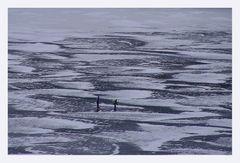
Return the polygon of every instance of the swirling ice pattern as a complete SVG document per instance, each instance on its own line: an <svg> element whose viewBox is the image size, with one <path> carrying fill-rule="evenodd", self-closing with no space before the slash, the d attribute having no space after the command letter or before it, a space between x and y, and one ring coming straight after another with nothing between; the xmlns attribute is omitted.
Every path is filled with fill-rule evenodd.
<svg viewBox="0 0 240 163"><path fill-rule="evenodd" d="M231 120L232 116L231 95L231 85L232 81L231 72L231 33L223 31L206 31L172 32L120 32L84 37L69 36L57 41L45 42L10 38L9 44L9 154L16 154L231 154L231 136L232 131ZM101 112L95 113L97 95L100 95L100 106ZM114 99L119 99L118 112L112 112Z"/></svg>

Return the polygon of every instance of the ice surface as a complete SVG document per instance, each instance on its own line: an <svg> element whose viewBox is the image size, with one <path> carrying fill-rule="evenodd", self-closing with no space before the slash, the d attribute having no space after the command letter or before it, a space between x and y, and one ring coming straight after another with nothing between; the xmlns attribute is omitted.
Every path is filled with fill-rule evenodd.
<svg viewBox="0 0 240 163"><path fill-rule="evenodd" d="M186 54L188 55L196 58L207 59L223 60L231 60L231 55L227 54L222 54L211 52L212 53L197 52L183 52L181 53Z"/></svg>
<svg viewBox="0 0 240 163"><path fill-rule="evenodd" d="M179 114L175 114L157 113L150 113L130 112L101 112L97 113L93 112L85 112L81 113L67 114L67 116L72 116L78 118L83 118L98 119L117 120L129 120L133 121L152 122L159 122L167 120L175 120L179 118L183 118L181 119L188 118L199 118L209 116L218 116L218 115L214 113L202 112L184 112Z"/></svg>
<svg viewBox="0 0 240 163"><path fill-rule="evenodd" d="M69 142L74 139L72 138L68 138L61 136L63 137L57 136L49 136L51 135L45 136L41 136L35 137L37 136L31 136L31 135L24 138L12 138L10 142L9 143L9 147L15 147L28 146L36 144L44 143L55 142ZM35 129L41 131L41 129L37 128L39 129Z"/></svg>
<svg viewBox="0 0 240 163"><path fill-rule="evenodd" d="M151 97L151 93L152 93L151 91L139 90L120 90L116 91L106 91L101 94L107 96L104 98L115 98L121 100L135 99L139 99L144 98Z"/></svg>
<svg viewBox="0 0 240 163"><path fill-rule="evenodd" d="M100 79L103 81L115 83L114 85L119 87L126 88L134 88L151 89L157 89L161 90L161 89L165 88L165 84L161 82L160 81L155 79L155 80L151 78L143 77L125 76L113 76L115 77L111 77Z"/></svg>
<svg viewBox="0 0 240 163"><path fill-rule="evenodd" d="M170 126L154 125L146 124L138 123L138 125L144 130L140 132L136 131L130 131L114 133L105 133L107 132L100 133L104 136L106 136L109 138L116 139L121 142L121 141L126 142L130 141L139 146L144 150L147 151L158 151L161 146L164 142L171 141L176 141L182 138L182 137L186 137L192 135L192 134L197 135L213 135L218 133L219 129L220 128L210 127L199 127L197 131L194 127L189 126L187 127L180 127Z"/></svg>
<svg viewBox="0 0 240 163"><path fill-rule="evenodd" d="M94 86L89 82L58 82L55 84L61 86L65 88L80 89L87 90L94 89Z"/></svg>
<svg viewBox="0 0 240 163"><path fill-rule="evenodd" d="M198 106L207 106L211 107L225 105L230 102L232 97L230 96L232 95L220 95L216 96L203 96L195 97L187 99L180 100L182 101L178 103L180 103L185 105Z"/></svg>
<svg viewBox="0 0 240 163"><path fill-rule="evenodd" d="M57 55L53 54L41 54L41 58L48 59L62 60L65 60L69 58L62 56L55 54Z"/></svg>
<svg viewBox="0 0 240 163"><path fill-rule="evenodd" d="M34 89L36 90L22 91L18 91L20 92L16 91L14 92L13 96L17 96L17 97L21 96L22 92L23 93L28 96L36 94L43 94L52 95L65 96L82 97L87 97L91 98L92 97L97 97L95 96L91 93L87 91L82 90L66 89Z"/></svg>
<svg viewBox="0 0 240 163"><path fill-rule="evenodd" d="M225 81L229 76L225 74L208 73L195 74L185 73L181 73L176 75L175 75L173 80L182 81L190 82L205 83L224 83Z"/></svg>
<svg viewBox="0 0 240 163"><path fill-rule="evenodd" d="M232 54L231 9L225 9L9 9L9 52L8 92L9 112L9 140L9 154L164 154L231 154L232 108L231 100L232 88ZM98 94L100 98L100 112L95 112ZM112 112L114 99L118 99L117 112Z"/></svg>
<svg viewBox="0 0 240 163"><path fill-rule="evenodd" d="M26 66L18 65L13 65L8 69L11 71L19 73L32 73L33 70L35 70L35 68Z"/></svg>
<svg viewBox="0 0 240 163"><path fill-rule="evenodd" d="M232 121L229 119L210 119L209 121L208 119L208 124L211 125L221 126L228 127L232 125Z"/></svg>
<svg viewBox="0 0 240 163"><path fill-rule="evenodd" d="M10 100L9 98L9 103L13 104L15 109L19 110L34 111L47 111L47 109L46 108L50 107L54 104L53 103L46 101L38 99L32 99L27 97L34 94L27 93L25 94L9 93L9 96L11 96ZM9 109L10 111L10 108Z"/></svg>
<svg viewBox="0 0 240 163"><path fill-rule="evenodd" d="M108 59L115 60L130 59L131 59L147 58L147 56L143 57L144 56L132 55L109 55L103 54L99 55L95 54L76 54L75 56L74 54L74 59L72 60L77 61L85 61L90 62L102 60L110 60Z"/></svg>
<svg viewBox="0 0 240 163"><path fill-rule="evenodd" d="M60 50L58 46L56 45L52 45L40 43L35 43L37 44L26 44L14 45L10 45L9 49L10 47L13 50L19 50L31 52L55 52Z"/></svg>
<svg viewBox="0 0 240 163"><path fill-rule="evenodd" d="M9 133L25 133L34 134L55 132L52 130L57 129L62 129L60 128L67 129L83 129L92 128L96 125L92 124L90 124L77 121L67 120L52 118L46 118L48 117L43 118L29 117L26 117L22 118L9 118Z"/></svg>
<svg viewBox="0 0 240 163"><path fill-rule="evenodd" d="M75 77L83 75L80 73L75 72L71 70L61 70L63 71L56 72L52 74L42 76L45 77L50 78L65 77Z"/></svg>

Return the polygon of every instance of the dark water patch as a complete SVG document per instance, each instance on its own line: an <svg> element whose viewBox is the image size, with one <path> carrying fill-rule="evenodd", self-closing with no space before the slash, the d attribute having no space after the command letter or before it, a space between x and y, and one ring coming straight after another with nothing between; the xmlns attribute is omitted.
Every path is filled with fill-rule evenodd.
<svg viewBox="0 0 240 163"><path fill-rule="evenodd" d="M15 147L8 147L8 154L15 155L22 154L20 155L31 154L33 153L31 152L26 151L26 148L28 147L24 146L19 146Z"/></svg>
<svg viewBox="0 0 240 163"><path fill-rule="evenodd" d="M229 69L228 69L223 70L215 73L219 74L217 73L222 74L232 74L232 68L230 66ZM232 78L231 78L227 80L232 80Z"/></svg>
<svg viewBox="0 0 240 163"><path fill-rule="evenodd" d="M204 122L194 122L194 121L186 123L182 123L178 120L180 119L171 119L172 121L176 121L174 122L162 122L146 121L136 121L128 120L131 122L146 124L156 125L165 126L183 127L194 126L197 128L198 127L206 127L206 129L209 127L214 127L224 129L231 129L231 127L220 126L216 125L209 125L208 123ZM188 119L187 117L186 120Z"/></svg>
<svg viewBox="0 0 240 163"><path fill-rule="evenodd" d="M229 110L230 111L232 111L232 103L229 102L224 105L221 105L219 106Z"/></svg>
<svg viewBox="0 0 240 163"><path fill-rule="evenodd" d="M8 134L9 138L19 138L20 137L24 139L25 138L29 136L30 137L39 138L37 137L45 136L49 136L52 134L48 134L34 133L30 133L32 134L26 133L10 133Z"/></svg>
<svg viewBox="0 0 240 163"><path fill-rule="evenodd" d="M30 74L21 72L17 72L11 71L9 69L8 74L8 78L11 79L27 79L25 78L30 79L39 79L39 75L36 73L32 73Z"/></svg>
<svg viewBox="0 0 240 163"><path fill-rule="evenodd" d="M222 83L218 84L221 85L219 86L225 89L232 90L232 79L229 79L224 82L226 83Z"/></svg>
<svg viewBox="0 0 240 163"><path fill-rule="evenodd" d="M36 63L43 63L48 64L55 63L59 62L58 59L44 58L39 56L35 56L35 57L28 58L27 61L27 62Z"/></svg>
<svg viewBox="0 0 240 163"><path fill-rule="evenodd" d="M177 74L175 73L161 73L159 74L152 74L152 76L150 77L157 79L164 79L164 80L168 79L172 79L173 77L173 75Z"/></svg>
<svg viewBox="0 0 240 163"><path fill-rule="evenodd" d="M163 99L161 100L168 99L186 99L188 98L184 95L186 94L179 94L175 92L167 90L153 90L152 95L154 98L159 99Z"/></svg>
<svg viewBox="0 0 240 163"><path fill-rule="evenodd" d="M8 43L9 45L14 44L35 44L40 42L30 41L8 41Z"/></svg>
<svg viewBox="0 0 240 163"><path fill-rule="evenodd" d="M143 52L152 53L163 54L167 54L178 55L179 53L180 52L174 51L168 51L164 50L166 51L162 50L138 50L136 51Z"/></svg>
<svg viewBox="0 0 240 163"><path fill-rule="evenodd" d="M138 32L113 32L117 34L131 35L146 36L162 36L174 34L170 32L161 32L157 31L151 32L144 32L140 31Z"/></svg>
<svg viewBox="0 0 240 163"><path fill-rule="evenodd" d="M8 49L8 54L19 56L24 57L22 56L29 54L28 52L24 52L20 50L16 50ZM25 58L21 58L23 59Z"/></svg>
<svg viewBox="0 0 240 163"><path fill-rule="evenodd" d="M8 118L23 117L42 117L46 116L47 111L42 111L26 110L22 110L16 109L15 105L13 104L8 104Z"/></svg>
<svg viewBox="0 0 240 163"><path fill-rule="evenodd" d="M123 50L132 49L136 47L145 45L146 43L143 41L134 39L126 38L103 38L105 37L99 38L78 38L70 37L63 40L64 43L72 44L76 46L77 44L81 49L81 47L91 49L95 49L102 50L100 49L119 50Z"/></svg>
<svg viewBox="0 0 240 163"><path fill-rule="evenodd" d="M222 131L218 131L218 133L223 134L227 134L232 135L232 131L228 131L220 130Z"/></svg>
<svg viewBox="0 0 240 163"><path fill-rule="evenodd" d="M232 119L232 111L230 110L215 110L204 108L202 109L201 110L205 112L215 113L221 115L222 118L225 118Z"/></svg>
<svg viewBox="0 0 240 163"><path fill-rule="evenodd" d="M199 51L213 53L227 54L231 55L232 53L232 49L230 48L196 48L195 51Z"/></svg>
<svg viewBox="0 0 240 163"><path fill-rule="evenodd" d="M212 91L200 92L202 91L196 92L186 91L185 92L183 88L188 88L188 89L190 88L194 88L189 86L189 87L186 86L186 87L179 88L181 89L181 93L180 91L176 92L172 91L168 91L171 93L174 93L178 95L183 95L184 97L184 95L188 96L197 97L205 96L209 96L209 98L212 96L217 96L224 95L228 96L226 95L231 95L231 92L219 91Z"/></svg>
<svg viewBox="0 0 240 163"><path fill-rule="evenodd" d="M178 80L169 80L162 82L168 84L184 85L188 85L196 87L200 86L204 86L211 87L211 89L217 89L219 88L224 89L231 90L231 86L232 87L230 83L229 82L231 81L227 81L227 83L211 83L195 82L190 82Z"/></svg>
<svg viewBox="0 0 240 163"><path fill-rule="evenodd" d="M107 60L102 60L96 61L96 64L108 66L132 66L130 67L135 66L137 66L142 63L146 63L146 59L120 59L122 60L117 59L113 59L109 60L109 59Z"/></svg>
<svg viewBox="0 0 240 163"><path fill-rule="evenodd" d="M199 121L204 121L214 119L221 119L224 117L220 117L216 115L217 116L209 116L199 117L195 117L181 118L181 117L174 119L170 119L173 120L184 120Z"/></svg>
<svg viewBox="0 0 240 163"><path fill-rule="evenodd" d="M121 104L133 107L134 106L143 108L145 109L140 109L136 111L148 113L161 113L174 114L178 114L183 112L185 111L175 110L173 108L166 106L153 106L137 105L131 105L133 104L129 105L128 103L122 103L124 102L120 103ZM119 109L121 110L119 111L125 111L123 110ZM132 111L134 111L133 109Z"/></svg>
<svg viewBox="0 0 240 163"><path fill-rule="evenodd" d="M193 87L186 85L185 86L181 85L166 85L165 89L168 90L179 90L182 89L180 90L185 89L187 88L188 89ZM182 93L182 92L181 91L181 93Z"/></svg>
<svg viewBox="0 0 240 163"><path fill-rule="evenodd" d="M15 83L10 84L22 90L27 90L42 89L59 89L64 88L53 84L49 82L31 82L23 83L17 82Z"/></svg>

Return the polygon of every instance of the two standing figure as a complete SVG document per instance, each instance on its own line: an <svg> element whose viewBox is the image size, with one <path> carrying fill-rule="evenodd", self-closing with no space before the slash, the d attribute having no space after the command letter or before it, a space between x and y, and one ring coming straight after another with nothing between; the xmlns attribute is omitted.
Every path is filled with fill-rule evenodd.
<svg viewBox="0 0 240 163"><path fill-rule="evenodd" d="M100 98L98 95L96 103L97 105L96 112L99 112L100 110ZM114 104L114 110L112 111L116 112L117 111L117 107L118 103L117 99L115 99Z"/></svg>

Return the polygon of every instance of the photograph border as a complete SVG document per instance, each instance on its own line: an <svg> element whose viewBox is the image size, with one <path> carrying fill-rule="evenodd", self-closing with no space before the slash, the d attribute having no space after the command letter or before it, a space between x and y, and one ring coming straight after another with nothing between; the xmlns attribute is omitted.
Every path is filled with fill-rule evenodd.
<svg viewBox="0 0 240 163"><path fill-rule="evenodd" d="M81 161L92 162L121 162L125 161L133 162L137 161L144 162L157 162L161 161L168 162L181 162L188 163L193 161L197 163L217 161L218 163L225 162L232 162L239 161L240 157L240 100L240 54L240 5L238 0L233 0L229 1L225 0L204 0L200 1L190 0L115 0L90 0L86 1L74 0L9 0L7 1L0 2L0 48L1 52L0 57L0 88L1 92L0 97L0 107L1 111L0 118L0 162L21 163L35 162L40 163L57 162L61 163L70 161L73 163ZM106 155L96 156L92 155L78 156L62 155L58 156L54 155L8 155L8 86L8 12L8 8L232 8L232 155L157 155L143 156L139 155L117 156L110 156Z"/></svg>

